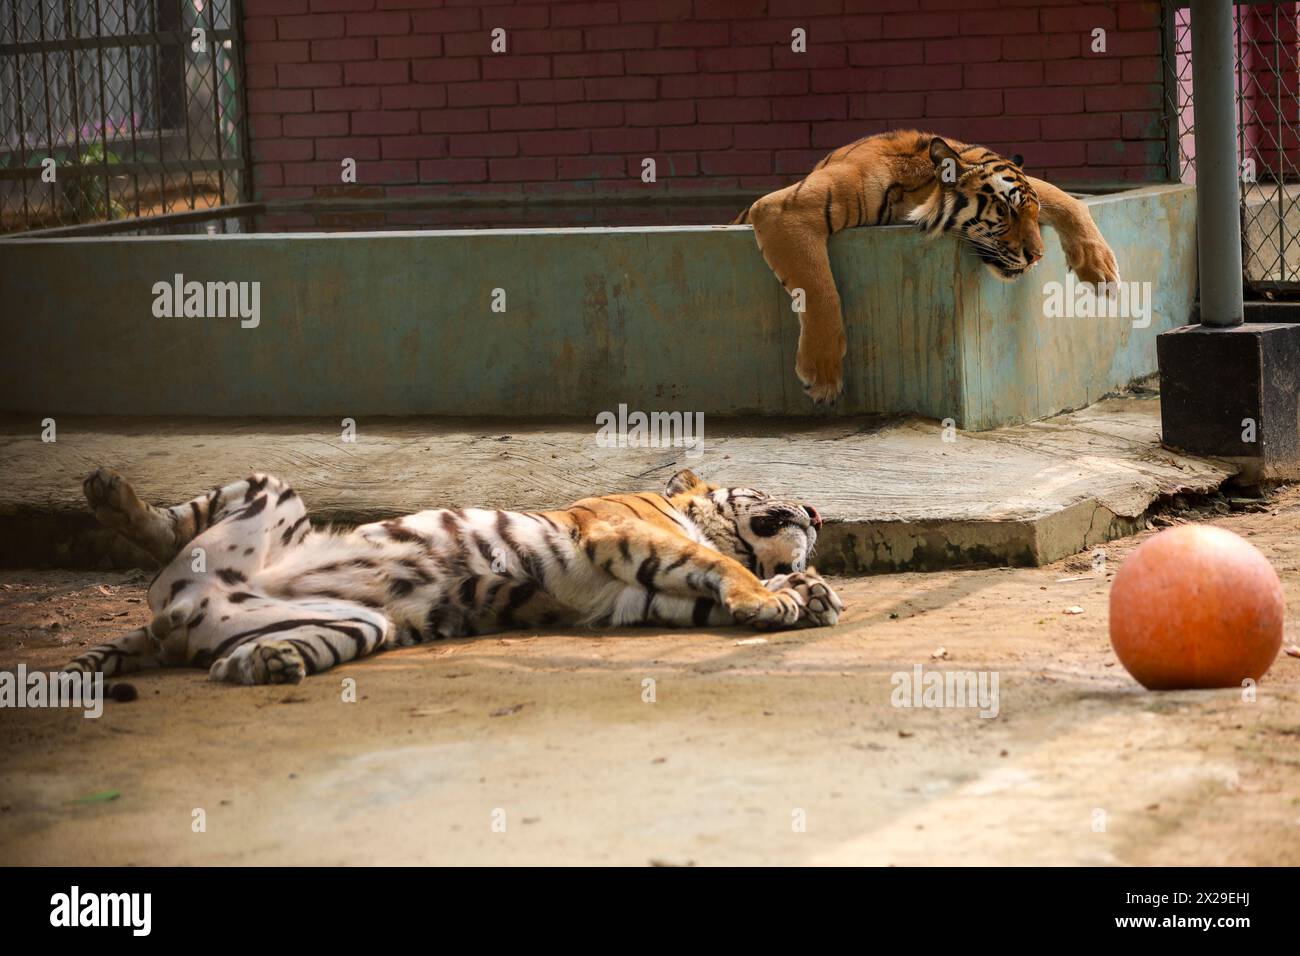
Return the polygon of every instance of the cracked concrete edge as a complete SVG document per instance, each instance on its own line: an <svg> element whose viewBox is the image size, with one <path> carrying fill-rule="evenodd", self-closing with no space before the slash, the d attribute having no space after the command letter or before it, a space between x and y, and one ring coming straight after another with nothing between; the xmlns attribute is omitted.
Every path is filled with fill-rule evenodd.
<svg viewBox="0 0 1300 956"><path fill-rule="evenodd" d="M823 573L853 575L907 571L930 571L972 566L1036 566L1048 564L1145 529L1147 511L1161 496L1152 494L1146 508L1136 515L1118 514L1095 500L1080 501L1043 516L1027 519L1003 520L854 521L829 523L824 527L814 560ZM1205 494L1215 491L1216 487L1180 489L1180 493Z"/></svg>
<svg viewBox="0 0 1300 956"><path fill-rule="evenodd" d="M863 521L829 522L824 526L814 559L816 565L823 573L857 575L896 571L928 571L971 565L1002 565L1027 566L1040 563L1035 549L1035 520L1011 520L997 521L932 519L921 521Z"/></svg>
<svg viewBox="0 0 1300 956"><path fill-rule="evenodd" d="M1096 501L1082 501L1045 517L1036 523L1036 552L1039 564L1047 564L1092 548L1109 541L1132 534L1146 527L1146 512L1135 516L1120 515Z"/></svg>

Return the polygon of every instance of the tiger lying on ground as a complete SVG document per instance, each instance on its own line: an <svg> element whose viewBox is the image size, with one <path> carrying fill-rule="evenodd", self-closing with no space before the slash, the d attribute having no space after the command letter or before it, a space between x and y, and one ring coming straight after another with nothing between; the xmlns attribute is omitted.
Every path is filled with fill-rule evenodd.
<svg viewBox="0 0 1300 956"><path fill-rule="evenodd" d="M536 513L444 508L362 526L348 533L312 530L304 503L285 482L258 474L167 509L142 503L124 477L100 467L82 483L87 500L100 522L140 546L165 566L148 587L152 623L84 653L66 669L115 674L173 664L207 667L212 680L243 684L288 683L381 648L517 628L742 625L765 629L835 625L843 605L809 563L822 520L814 507L745 488L718 488L683 470L670 480L664 493L621 494L584 499L564 509ZM194 571L196 549L201 549L204 571Z"/></svg>
<svg viewBox="0 0 1300 956"><path fill-rule="evenodd" d="M732 222L753 225L760 252L787 292L802 288L805 298L795 369L807 393L818 403L834 401L843 389L842 361L846 348L840 301L831 272L827 247L828 236L851 227L914 223L930 237L949 232L972 248L995 275L1009 282L1024 274L1044 255L1038 220L1058 231L1068 265L1084 283L1120 282L1116 259L1083 203L1044 181L1023 175L1020 156L1007 160L984 147L947 140L933 134L906 129L869 136L829 153L804 180L758 199Z"/></svg>

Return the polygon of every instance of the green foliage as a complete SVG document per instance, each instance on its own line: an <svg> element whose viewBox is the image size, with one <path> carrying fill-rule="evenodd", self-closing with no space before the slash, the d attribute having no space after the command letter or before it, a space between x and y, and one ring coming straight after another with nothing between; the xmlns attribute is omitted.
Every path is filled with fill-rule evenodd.
<svg viewBox="0 0 1300 956"><path fill-rule="evenodd" d="M102 174L103 166L121 163L121 159L101 142L89 145L76 160L67 164L81 167L82 175L64 178L62 191L63 199L68 215L78 222L118 218L126 214L122 206L112 200Z"/></svg>

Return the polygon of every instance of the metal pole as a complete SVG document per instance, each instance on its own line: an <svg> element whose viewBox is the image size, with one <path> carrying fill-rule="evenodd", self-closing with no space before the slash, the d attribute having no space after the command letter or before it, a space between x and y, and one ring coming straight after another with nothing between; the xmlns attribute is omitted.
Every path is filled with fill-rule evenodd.
<svg viewBox="0 0 1300 956"><path fill-rule="evenodd" d="M1199 274L1202 325L1233 326L1243 322L1241 229L1237 150L1238 135L1235 109L1233 5L1229 0L1191 0L1192 59L1197 191Z"/></svg>

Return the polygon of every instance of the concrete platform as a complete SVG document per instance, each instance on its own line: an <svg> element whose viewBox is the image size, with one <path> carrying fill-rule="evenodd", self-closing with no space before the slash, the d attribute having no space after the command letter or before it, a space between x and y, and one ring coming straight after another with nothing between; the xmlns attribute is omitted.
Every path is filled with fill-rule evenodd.
<svg viewBox="0 0 1300 956"><path fill-rule="evenodd" d="M709 480L794 494L816 505L828 520L815 560L827 573L859 573L983 564L1032 565L1050 562L1137 529L1152 501L1163 494L1212 492L1234 472L1229 464L1172 453L1159 447L1160 402L1153 398L1119 398L1045 421L979 433L945 433L936 422L918 418L747 422L707 419L702 454L692 459L680 448L601 448L591 422L509 423L423 419L360 419L355 443L344 443L336 420L287 420L58 418L56 442L41 443L39 419L0 419L0 563L10 566L148 566L148 558L94 524L81 499L80 481L93 466L109 463L126 474L147 499L171 504L255 470L275 473L294 483L318 523L351 524L427 508L457 505L522 508L559 506L592 493L656 489L679 467L691 467Z"/></svg>
<svg viewBox="0 0 1300 956"><path fill-rule="evenodd" d="M749 226L451 230L325 234L0 239L0 412L46 415L354 416L495 415L536 420L570 416L588 420L602 410L687 411L713 416L802 417L813 412L793 369L799 326L789 297L765 265ZM827 417L915 413L977 430L1042 418L1090 403L1156 370L1156 334L1186 323L1196 290L1195 189L1170 184L1086 199L1127 280L1150 284L1147 319L1048 316L1049 287L1068 278L1058 236L1045 229L1045 259L1021 282L1001 283L955 241L928 241L910 226L846 229L830 242L830 259L844 307L848 343L845 394ZM180 310L167 288L212 283L194 310ZM235 316L235 283L244 283L250 319Z"/></svg>

